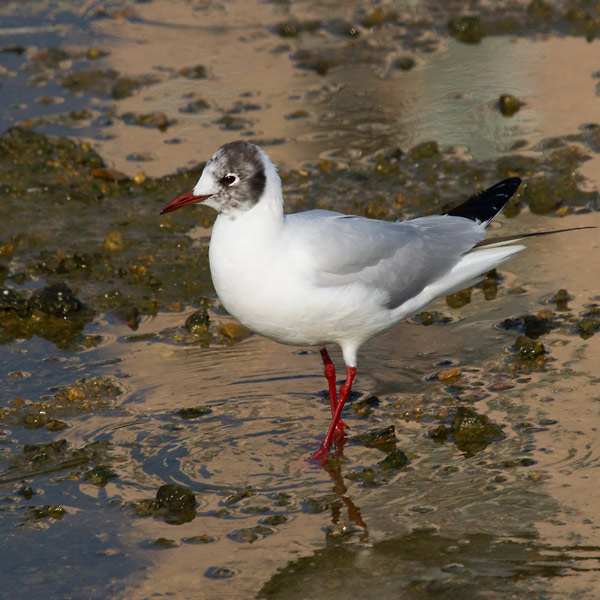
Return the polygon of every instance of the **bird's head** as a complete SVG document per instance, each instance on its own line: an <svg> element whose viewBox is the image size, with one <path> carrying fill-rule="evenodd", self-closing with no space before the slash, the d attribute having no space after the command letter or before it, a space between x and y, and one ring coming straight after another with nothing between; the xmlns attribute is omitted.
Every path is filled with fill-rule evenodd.
<svg viewBox="0 0 600 600"><path fill-rule="evenodd" d="M250 210L259 202L265 193L269 179L274 180L273 185L280 186L278 176L274 167L264 152L254 144L244 141L234 141L221 146L206 164L201 176L193 190L172 200L161 210L161 214L174 211L184 206L201 202L223 214L233 217L237 214Z"/></svg>

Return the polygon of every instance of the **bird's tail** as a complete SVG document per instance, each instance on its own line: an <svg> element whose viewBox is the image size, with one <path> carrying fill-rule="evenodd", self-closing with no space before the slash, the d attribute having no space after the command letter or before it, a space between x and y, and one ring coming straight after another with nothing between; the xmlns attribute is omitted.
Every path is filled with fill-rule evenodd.
<svg viewBox="0 0 600 600"><path fill-rule="evenodd" d="M519 241L526 238L560 233L585 229L597 228L594 226L582 226L580 227L568 228L556 230L518 234L488 238L477 243L473 248L488 247L488 248L495 247L501 247L516 241Z"/></svg>
<svg viewBox="0 0 600 600"><path fill-rule="evenodd" d="M516 191L521 183L521 179L517 177L513 177L504 180L479 193L472 196L466 201L450 210L446 214L450 216L456 216L466 218L477 222L486 227L502 210Z"/></svg>

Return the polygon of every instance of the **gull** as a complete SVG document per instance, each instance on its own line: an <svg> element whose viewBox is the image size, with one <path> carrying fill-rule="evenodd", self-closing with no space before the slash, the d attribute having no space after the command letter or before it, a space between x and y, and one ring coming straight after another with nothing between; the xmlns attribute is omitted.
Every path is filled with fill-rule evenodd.
<svg viewBox="0 0 600 600"><path fill-rule="evenodd" d="M506 179L475 196L443 215L421 217L399 222L382 221L325 210L315 210L285 215L281 182L274 164L258 146L245 141L234 141L221 146L207 163L193 190L174 199L164 206L161 215L200 202L219 212L212 230L209 252L210 269L215 290L224 308L250 330L283 344L319 347L328 384L332 419L324 441L311 459L324 461L333 442L343 437L346 426L341 419L343 407L350 394L356 371L358 350L365 341L424 309L438 299L476 284L488 272L511 258L526 246L508 244L518 237L497 238L494 244L485 242L486 227L503 208L522 182L516 177ZM341 349L346 368L346 377L337 394L335 368L326 348L326 344L337 344Z"/></svg>

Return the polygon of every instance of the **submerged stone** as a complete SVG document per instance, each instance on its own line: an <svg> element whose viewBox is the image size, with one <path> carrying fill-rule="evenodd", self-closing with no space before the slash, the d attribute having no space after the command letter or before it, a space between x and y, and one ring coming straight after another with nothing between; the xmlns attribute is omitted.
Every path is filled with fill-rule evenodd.
<svg viewBox="0 0 600 600"><path fill-rule="evenodd" d="M206 415L212 413L212 408L205 406L197 406L199 407L185 408L180 409L177 413L182 419L191 419Z"/></svg>
<svg viewBox="0 0 600 600"><path fill-rule="evenodd" d="M274 533L276 532L268 526L258 525L253 527L240 529L233 531L227 536L234 541L242 543L251 543Z"/></svg>
<svg viewBox="0 0 600 600"><path fill-rule="evenodd" d="M385 451L387 449L392 450L395 446L397 439L395 433L395 428L393 424L388 427L369 431L352 437L351 440L362 444L368 447L376 447Z"/></svg>
<svg viewBox="0 0 600 600"><path fill-rule="evenodd" d="M587 339L593 336L596 331L600 330L600 320L592 317L585 317L579 321L576 326L580 336L584 339Z"/></svg>
<svg viewBox="0 0 600 600"><path fill-rule="evenodd" d="M478 16L470 16L466 15L451 20L448 24L448 30L450 35L463 42L468 43L479 43L483 37L485 32L482 24Z"/></svg>
<svg viewBox="0 0 600 600"><path fill-rule="evenodd" d="M523 200L527 203L531 211L535 214L544 215L552 213L561 204L561 198L558 189L554 187L545 179L529 179L524 189L522 195Z"/></svg>
<svg viewBox="0 0 600 600"><path fill-rule="evenodd" d="M117 230L113 230L106 235L103 246L105 252L116 252L122 250L124 246L124 240L123 236L121 232Z"/></svg>
<svg viewBox="0 0 600 600"><path fill-rule="evenodd" d="M488 443L502 439L505 437L501 428L492 422L486 415L482 415L466 407L459 407L450 427L450 431L458 448L469 456L471 456L487 447Z"/></svg>
<svg viewBox="0 0 600 600"><path fill-rule="evenodd" d="M208 312L206 308L201 308L193 313L186 319L185 324L186 329L192 333L197 334L206 332L208 328L209 322L209 316Z"/></svg>
<svg viewBox="0 0 600 600"><path fill-rule="evenodd" d="M380 402L379 397L372 395L367 396L369 397L358 399L360 400L355 401L350 405L350 409L360 417L368 417L372 412L375 407L379 406Z"/></svg>
<svg viewBox="0 0 600 600"><path fill-rule="evenodd" d="M471 288L469 288L455 293L451 294L446 297L446 302L450 308L459 308L471 302Z"/></svg>
<svg viewBox="0 0 600 600"><path fill-rule="evenodd" d="M409 152L409 156L413 161L417 161L437 156L440 154L439 148L437 142L432 140L423 142L413 147Z"/></svg>
<svg viewBox="0 0 600 600"><path fill-rule="evenodd" d="M49 518L56 520L61 520L65 514L65 509L58 505L47 505L39 507L33 507L29 509L27 515L30 519L37 520Z"/></svg>
<svg viewBox="0 0 600 600"><path fill-rule="evenodd" d="M514 347L517 352L517 356L520 361L532 363L538 363L541 359L545 357L546 352L543 343L540 341L536 341L524 335L517 337Z"/></svg>
<svg viewBox="0 0 600 600"><path fill-rule="evenodd" d="M29 305L32 310L37 310L48 315L59 318L68 318L80 312L83 308L83 304L75 296L70 288L65 283L59 283L41 289L34 292L29 301Z"/></svg>
<svg viewBox="0 0 600 600"><path fill-rule="evenodd" d="M520 331L524 333L526 337L535 339L550 332L554 326L551 313L547 310L548 314L542 313L535 315L524 315L520 317L504 319L499 325L502 329Z"/></svg>
<svg viewBox="0 0 600 600"><path fill-rule="evenodd" d="M515 97L509 94L504 94L500 96L498 104L500 111L504 116L511 116L518 112L522 105L522 103Z"/></svg>
<svg viewBox="0 0 600 600"><path fill-rule="evenodd" d="M242 324L234 322L229 322L221 327L221 331L224 336L235 342L243 340L252 335L252 332Z"/></svg>
<svg viewBox="0 0 600 600"><path fill-rule="evenodd" d="M29 307L27 301L17 292L8 288L0 288L0 313L3 311L8 311L16 313L18 316L22 317L27 315L29 311Z"/></svg>
<svg viewBox="0 0 600 600"><path fill-rule="evenodd" d="M233 577L236 573L235 571L227 567L217 566L212 566L205 571L204 576L211 579L227 579Z"/></svg>
<svg viewBox="0 0 600 600"><path fill-rule="evenodd" d="M178 485L165 484L158 489L155 502L158 508L164 508L171 512L177 513L195 509L197 505L195 494L190 490Z"/></svg>
<svg viewBox="0 0 600 600"><path fill-rule="evenodd" d="M557 309L562 310L568 310L568 302L571 298L566 289L559 289L556 293L551 300L552 302L556 303Z"/></svg>
<svg viewBox="0 0 600 600"><path fill-rule="evenodd" d="M406 455L402 450L398 449L393 449L383 460L379 462L380 466L385 469L400 469L408 464L408 459Z"/></svg>
<svg viewBox="0 0 600 600"><path fill-rule="evenodd" d="M414 60L410 57L400 57L393 62L393 66L398 69L405 71L411 70L416 64Z"/></svg>
<svg viewBox="0 0 600 600"><path fill-rule="evenodd" d="M205 79L207 76L207 71L205 65L197 65L192 67L186 67L180 70L180 74L190 79Z"/></svg>
<svg viewBox="0 0 600 600"><path fill-rule="evenodd" d="M193 536L182 538L182 542L189 544L205 544L214 542L215 538L209 535L205 534L203 535Z"/></svg>
<svg viewBox="0 0 600 600"><path fill-rule="evenodd" d="M99 487L105 487L110 479L118 478L118 474L109 467L105 465L98 465L89 471L84 475L84 479L95 485Z"/></svg>
<svg viewBox="0 0 600 600"><path fill-rule="evenodd" d="M176 541L171 539L160 537L150 542L151 545L161 548L171 548L179 546Z"/></svg>
<svg viewBox="0 0 600 600"><path fill-rule="evenodd" d="M431 429L427 432L430 437L436 442L441 444L445 442L448 437L450 436L450 432L449 428L444 425L440 425L438 427Z"/></svg>

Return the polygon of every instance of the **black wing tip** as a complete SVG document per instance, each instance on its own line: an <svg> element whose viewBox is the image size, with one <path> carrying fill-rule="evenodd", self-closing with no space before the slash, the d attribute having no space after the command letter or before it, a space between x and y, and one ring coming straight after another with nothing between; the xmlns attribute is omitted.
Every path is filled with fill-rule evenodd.
<svg viewBox="0 0 600 600"><path fill-rule="evenodd" d="M522 180L518 177L512 177L503 180L484 190L471 196L467 201L455 207L446 213L448 216L458 216L479 222L487 225L505 206L521 184Z"/></svg>
<svg viewBox="0 0 600 600"><path fill-rule="evenodd" d="M507 178L495 184L483 192L483 194L494 191L498 190L498 191L502 188L508 188L505 192L512 196L516 191L521 184L522 183L522 179L518 177L510 177L512 178Z"/></svg>

